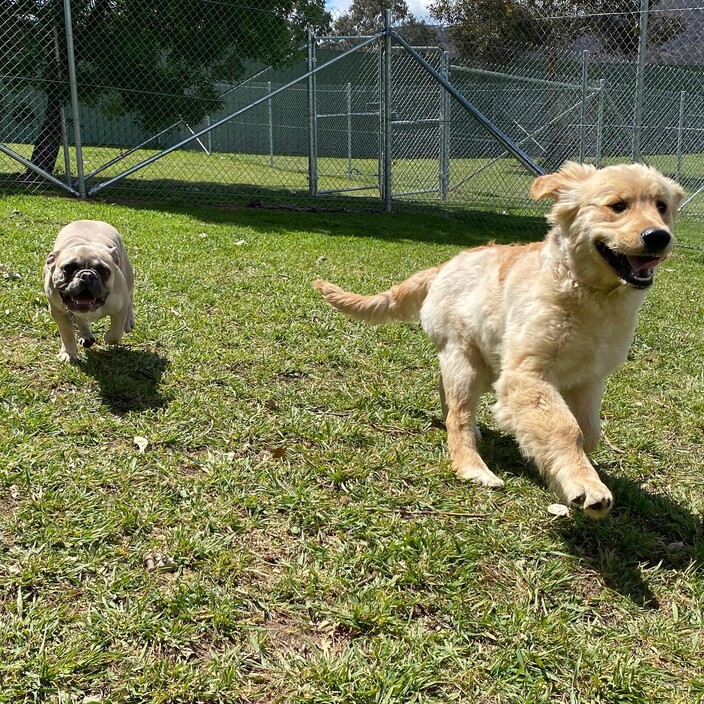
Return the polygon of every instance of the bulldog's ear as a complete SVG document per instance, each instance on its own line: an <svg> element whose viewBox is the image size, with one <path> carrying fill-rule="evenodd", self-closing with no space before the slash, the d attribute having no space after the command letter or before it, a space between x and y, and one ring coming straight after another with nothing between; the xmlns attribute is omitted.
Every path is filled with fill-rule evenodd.
<svg viewBox="0 0 704 704"><path fill-rule="evenodd" d="M111 246L109 247L108 247L110 254L115 264L115 265L119 267L120 263L119 254L117 247Z"/></svg>
<svg viewBox="0 0 704 704"><path fill-rule="evenodd" d="M59 252L57 251L52 251L48 256L45 262L47 266L53 266L58 256Z"/></svg>
<svg viewBox="0 0 704 704"><path fill-rule="evenodd" d="M568 190L580 182L586 180L592 176L597 170L592 164L582 164L568 161L563 164L559 171L536 178L532 185L530 193L531 197L535 200L549 198L557 200L561 192Z"/></svg>

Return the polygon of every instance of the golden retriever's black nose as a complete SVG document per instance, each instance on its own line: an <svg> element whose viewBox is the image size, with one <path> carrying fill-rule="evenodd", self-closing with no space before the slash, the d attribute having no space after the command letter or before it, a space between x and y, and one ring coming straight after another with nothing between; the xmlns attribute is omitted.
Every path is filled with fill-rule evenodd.
<svg viewBox="0 0 704 704"><path fill-rule="evenodd" d="M640 237L643 243L649 252L659 252L665 249L669 244L672 238L670 233L666 230L658 228L649 228L640 233Z"/></svg>

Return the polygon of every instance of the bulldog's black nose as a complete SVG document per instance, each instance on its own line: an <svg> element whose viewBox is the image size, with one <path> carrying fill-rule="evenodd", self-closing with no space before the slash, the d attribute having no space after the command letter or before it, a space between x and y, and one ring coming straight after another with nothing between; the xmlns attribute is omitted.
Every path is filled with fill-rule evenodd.
<svg viewBox="0 0 704 704"><path fill-rule="evenodd" d="M90 269L85 269L78 272L76 276L79 280L87 282L97 279L97 277L94 271Z"/></svg>
<svg viewBox="0 0 704 704"><path fill-rule="evenodd" d="M649 252L659 252L666 248L669 244L672 238L670 233L666 230L658 228L649 228L640 233L641 240Z"/></svg>

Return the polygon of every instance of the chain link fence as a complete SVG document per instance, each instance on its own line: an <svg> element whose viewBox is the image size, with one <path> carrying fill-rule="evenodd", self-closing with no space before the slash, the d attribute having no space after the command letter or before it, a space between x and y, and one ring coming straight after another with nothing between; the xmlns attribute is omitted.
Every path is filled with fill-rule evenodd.
<svg viewBox="0 0 704 704"><path fill-rule="evenodd" d="M298 207L392 208L407 202L531 216L544 210L526 196L534 174L555 169L567 158L604 164L634 160L647 161L681 182L688 192L682 213L694 217L704 216L704 45L699 41L704 25L703 8L621 4L618 11L590 12L571 3L552 3L550 13L517 3L518 16L485 12L427 28L422 46L404 41L403 27L364 36L331 35L331 19L320 4L263 0L254 6L228 0L172 1L8 0L0 20L0 186L4 192L57 188L77 196L175 197L182 200Z"/></svg>

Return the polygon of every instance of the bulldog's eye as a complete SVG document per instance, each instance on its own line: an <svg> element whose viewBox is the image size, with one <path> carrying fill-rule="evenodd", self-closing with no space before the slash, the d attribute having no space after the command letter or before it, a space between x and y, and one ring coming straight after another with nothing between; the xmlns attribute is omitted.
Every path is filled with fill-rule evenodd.
<svg viewBox="0 0 704 704"><path fill-rule="evenodd" d="M656 207L658 211L661 215L665 215L667 212L667 205L664 201L660 200L659 199L656 203Z"/></svg>
<svg viewBox="0 0 704 704"><path fill-rule="evenodd" d="M612 203L608 206L613 212L617 213L621 213L625 211L627 207L625 201L621 200Z"/></svg>
<svg viewBox="0 0 704 704"><path fill-rule="evenodd" d="M62 271L66 276L70 276L75 273L78 267L77 263L71 262L62 267Z"/></svg>
<svg viewBox="0 0 704 704"><path fill-rule="evenodd" d="M95 268L96 273L102 278L106 278L108 277L110 273L110 269L102 264L98 264Z"/></svg>

